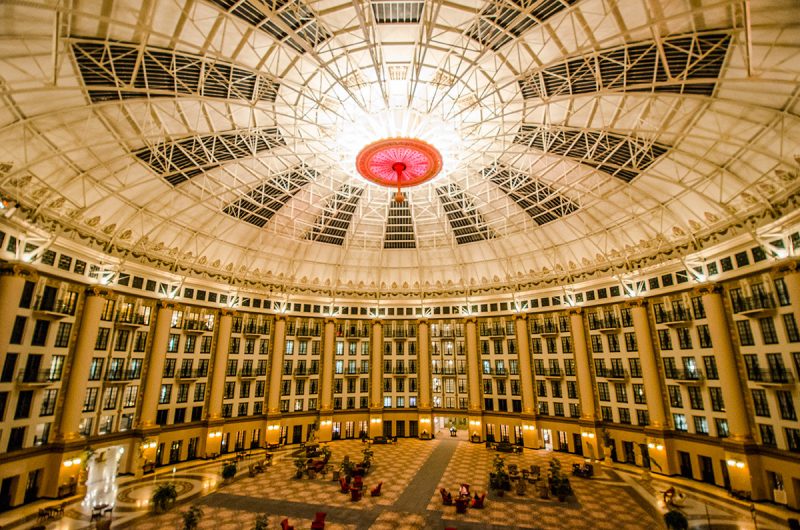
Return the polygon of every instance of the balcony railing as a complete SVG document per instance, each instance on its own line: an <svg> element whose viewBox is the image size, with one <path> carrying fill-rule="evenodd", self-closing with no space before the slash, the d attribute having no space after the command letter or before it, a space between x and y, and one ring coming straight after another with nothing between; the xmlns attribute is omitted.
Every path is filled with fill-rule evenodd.
<svg viewBox="0 0 800 530"><path fill-rule="evenodd" d="M125 370L108 371L105 377L105 381L110 382L124 382L134 380L139 378L141 374L137 371Z"/></svg>
<svg viewBox="0 0 800 530"><path fill-rule="evenodd" d="M606 367L596 369L596 376L602 378L623 380L628 378L628 374L625 369L605 368Z"/></svg>
<svg viewBox="0 0 800 530"><path fill-rule="evenodd" d="M251 379L256 377L256 375L253 369L251 368L241 368L238 375L240 379Z"/></svg>
<svg viewBox="0 0 800 530"><path fill-rule="evenodd" d="M40 295L32 306L32 311L59 318L62 318L66 316L71 316L75 314L76 305L75 301L65 300L42 300Z"/></svg>
<svg viewBox="0 0 800 530"><path fill-rule="evenodd" d="M265 323L261 323L253 321L245 322L241 328L241 332L246 335L268 335L270 331L269 324Z"/></svg>
<svg viewBox="0 0 800 530"><path fill-rule="evenodd" d="M775 300L771 294L765 294L747 297L737 297L732 299L732 304L733 312L737 314L741 313L747 315L753 315L773 311L776 307Z"/></svg>
<svg viewBox="0 0 800 530"><path fill-rule="evenodd" d="M609 314L602 315L594 314L589 314L588 321L590 330L598 330L602 331L615 330L620 328L620 321L615 315Z"/></svg>
<svg viewBox="0 0 800 530"><path fill-rule="evenodd" d="M350 338L369 338L369 327L364 327L350 326L344 330L345 337ZM337 334L341 336L341 332Z"/></svg>
<svg viewBox="0 0 800 530"><path fill-rule="evenodd" d="M562 370L559 368L547 368L549 369L540 370L544 373L540 374L546 378L560 378L564 375Z"/></svg>
<svg viewBox="0 0 800 530"><path fill-rule="evenodd" d="M182 380L191 380L196 379L207 376L207 370L190 369L182 370L176 372L175 378Z"/></svg>
<svg viewBox="0 0 800 530"><path fill-rule="evenodd" d="M664 323L675 326L686 325L692 321L692 316L689 310L685 309L681 309L673 311L660 311L656 312L656 323Z"/></svg>
<svg viewBox="0 0 800 530"><path fill-rule="evenodd" d="M480 336L500 337L506 335L506 329L504 325L498 324L484 324L480 326Z"/></svg>
<svg viewBox="0 0 800 530"><path fill-rule="evenodd" d="M149 325L149 315L124 312L119 312L121 313L117 313L115 320L116 324L122 326L138 326Z"/></svg>
<svg viewBox="0 0 800 530"><path fill-rule="evenodd" d="M677 370L671 371L666 371L665 375L667 379L673 379L679 382L687 383L700 383L706 378L701 370Z"/></svg>
<svg viewBox="0 0 800 530"><path fill-rule="evenodd" d="M544 320L542 321L533 321L530 326L532 334L543 335L554 335L559 333L559 329L557 325L554 321L550 320Z"/></svg>
<svg viewBox="0 0 800 530"><path fill-rule="evenodd" d="M37 371L27 370L23 370L18 373L16 380L18 384L23 385L39 386L40 385L48 385L60 380L60 374L55 374L48 370L41 370Z"/></svg>
<svg viewBox="0 0 800 530"><path fill-rule="evenodd" d="M198 333L208 332L213 331L214 328L213 325L205 321L192 319L184 320L182 328L184 331Z"/></svg>
<svg viewBox="0 0 800 530"><path fill-rule="evenodd" d="M795 384L794 374L787 370L748 370L748 380L765 385L790 385Z"/></svg>

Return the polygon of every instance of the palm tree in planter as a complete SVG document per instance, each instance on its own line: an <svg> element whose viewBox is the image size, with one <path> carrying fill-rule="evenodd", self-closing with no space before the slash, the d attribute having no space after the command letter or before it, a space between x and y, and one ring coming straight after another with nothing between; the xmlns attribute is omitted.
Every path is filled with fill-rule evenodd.
<svg viewBox="0 0 800 530"><path fill-rule="evenodd" d="M561 462L554 458L550 460L549 479L550 492L558 498L560 502L564 502L568 496L572 495L572 489L568 478L561 471Z"/></svg>
<svg viewBox="0 0 800 530"><path fill-rule="evenodd" d="M258 516L255 520L255 525L253 530L268 530L269 516L265 513Z"/></svg>
<svg viewBox="0 0 800 530"><path fill-rule="evenodd" d="M494 471L489 473L489 488L494 491L499 496L503 496L505 491L511 491L511 484L510 477L505 468L505 462L503 457L499 455L495 455L493 465Z"/></svg>
<svg viewBox="0 0 800 530"><path fill-rule="evenodd" d="M235 476L237 472L237 466L235 462L229 462L224 464L222 470L222 477L225 482L230 482Z"/></svg>
<svg viewBox="0 0 800 530"><path fill-rule="evenodd" d="M673 530L688 530L688 520L686 516L681 511L677 510L671 510L664 515L664 521L668 529Z"/></svg>
<svg viewBox="0 0 800 530"><path fill-rule="evenodd" d="M152 496L152 503L154 510L158 513L166 511L177 500L177 490L174 484L170 482L171 483L163 483L158 485L154 490Z"/></svg>
<svg viewBox="0 0 800 530"><path fill-rule="evenodd" d="M308 466L308 458L305 456L299 456L294 460L294 464L296 468L295 478L300 479L302 478L303 474L307 472Z"/></svg>
<svg viewBox="0 0 800 530"><path fill-rule="evenodd" d="M183 513L183 521L184 523L183 530L197 530L200 521L203 516L203 512L202 509L196 506L192 506L187 511Z"/></svg>

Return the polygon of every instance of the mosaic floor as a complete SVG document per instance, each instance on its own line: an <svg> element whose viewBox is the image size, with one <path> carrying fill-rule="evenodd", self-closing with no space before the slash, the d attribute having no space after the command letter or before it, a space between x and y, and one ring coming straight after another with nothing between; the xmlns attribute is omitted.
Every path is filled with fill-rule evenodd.
<svg viewBox="0 0 800 530"><path fill-rule="evenodd" d="M396 445L373 445L373 464L364 482L369 489L382 482L381 495L353 502L348 494L342 494L331 473L323 477L296 479L292 454L288 451L280 452L265 473L249 478L245 461L233 483L223 484L219 475L221 464L216 462L161 475L156 480L120 481L112 528L129 528L139 530L182 529L182 515L190 505L200 506L204 513L199 528L210 530L253 530L258 515L267 515L267 528L277 529L284 518L298 530L310 528L315 511L327 512L325 528L330 530L454 528L462 530L493 529L557 529L592 528L596 530L661 528L662 494L671 484L630 470L596 464L593 479L570 478L575 494L565 502L540 497L534 486L529 485L522 496L513 490L500 497L493 493L487 494L484 510L468 509L466 514L455 514L455 506L443 506L438 490L441 486L455 492L461 483L469 483L471 493L487 492L488 476L496 453L483 445L444 439L429 441L400 439ZM689 493L682 509L687 515L693 528L706 528L709 520L715 529L754 528L748 512L723 501ZM516 464L522 469L536 463L545 472L551 458L558 459L567 474L574 463L584 463L581 457L544 451L525 450L523 454L503 454L507 464ZM172 480L180 485L179 505L159 516L148 513L150 492L157 483ZM77 530L94 528L87 513L77 504L67 509L65 517L47 525L47 530ZM347 454L351 461L359 461L365 445L357 440L331 442L334 470ZM780 528L760 519L757 528L764 530Z"/></svg>

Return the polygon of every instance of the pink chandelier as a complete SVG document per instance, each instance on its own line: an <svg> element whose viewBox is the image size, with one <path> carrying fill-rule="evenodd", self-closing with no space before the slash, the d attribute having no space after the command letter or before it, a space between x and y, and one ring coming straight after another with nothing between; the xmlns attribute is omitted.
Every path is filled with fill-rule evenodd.
<svg viewBox="0 0 800 530"><path fill-rule="evenodd" d="M374 183L389 187L396 187L395 201L399 203L403 202L405 198L400 188L415 186L434 178L442 169L442 158L438 150L429 144L421 140L412 138L391 138L377 141L363 148L356 157L356 168L363 177Z"/></svg>

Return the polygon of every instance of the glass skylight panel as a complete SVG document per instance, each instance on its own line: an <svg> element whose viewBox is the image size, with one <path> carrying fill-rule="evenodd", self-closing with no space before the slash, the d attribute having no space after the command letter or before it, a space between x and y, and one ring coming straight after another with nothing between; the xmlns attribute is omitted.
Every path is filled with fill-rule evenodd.
<svg viewBox="0 0 800 530"><path fill-rule="evenodd" d="M487 5L481 12L479 18L467 31L467 35L485 46L489 46L493 51L497 51L513 39L519 37L530 28L545 21L578 1L579 0L495 0Z"/></svg>
<svg viewBox="0 0 800 530"><path fill-rule="evenodd" d="M148 97L171 97L186 95L243 100L251 102L263 101L275 102L280 84L271 79L243 68L209 58L131 43L88 40L77 40L72 43L72 49L84 84L93 102Z"/></svg>
<svg viewBox="0 0 800 530"><path fill-rule="evenodd" d="M515 143L545 152L570 158L616 177L628 183L668 150L668 146L638 138L602 131L588 131L560 126L522 125L514 139Z"/></svg>
<svg viewBox="0 0 800 530"><path fill-rule="evenodd" d="M305 53L306 49L301 42L312 48L331 38L332 34L325 28L319 24L313 11L300 0L209 0L213 3L235 16L247 22L281 42L285 42L290 47L301 54ZM287 33L281 26L288 27L292 34Z"/></svg>
<svg viewBox="0 0 800 530"><path fill-rule="evenodd" d="M531 176L500 165L493 165L483 170L482 175L495 184L526 212L540 226L577 211L578 205L539 180Z"/></svg>
<svg viewBox="0 0 800 530"><path fill-rule="evenodd" d="M416 248L416 242L410 203L408 196L405 201L401 203L392 200L389 205L384 238L383 249Z"/></svg>
<svg viewBox="0 0 800 530"><path fill-rule="evenodd" d="M259 185L247 192L245 196L235 201L224 208L224 213L258 227L262 227L296 194L306 185L317 178L317 172L313 169L303 166L298 166L289 171L272 177L269 181Z"/></svg>
<svg viewBox="0 0 800 530"><path fill-rule="evenodd" d="M478 210L472 199L468 197L461 187L454 183L436 187L436 192L445 212L458 244L462 244L491 239L495 238L495 233L486 223L482 215Z"/></svg>
<svg viewBox="0 0 800 530"><path fill-rule="evenodd" d="M372 0L371 5L375 22L379 24L418 23L421 19L424 3L422 0L405 1L389 0Z"/></svg>
<svg viewBox="0 0 800 530"><path fill-rule="evenodd" d="M671 36L661 39L661 47L654 41L634 43L570 59L534 72L518 81L524 99L540 99L605 91L638 91L712 95L726 57L731 38L730 34L725 32Z"/></svg>
<svg viewBox="0 0 800 530"><path fill-rule="evenodd" d="M317 217L313 228L306 234L306 239L342 246L364 188L348 185L344 185L329 199L321 215Z"/></svg>
<svg viewBox="0 0 800 530"><path fill-rule="evenodd" d="M285 141L276 127L268 127L249 130L246 129L206 135L199 135L164 141L138 149L132 153L173 186L180 184L204 172L220 165L224 162L251 157L279 146L285 145Z"/></svg>

